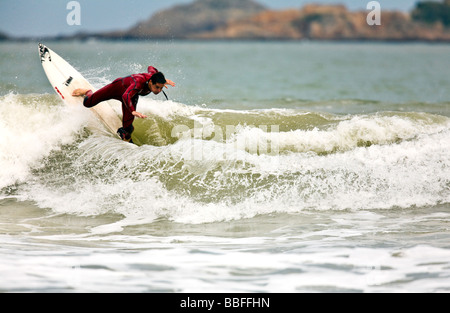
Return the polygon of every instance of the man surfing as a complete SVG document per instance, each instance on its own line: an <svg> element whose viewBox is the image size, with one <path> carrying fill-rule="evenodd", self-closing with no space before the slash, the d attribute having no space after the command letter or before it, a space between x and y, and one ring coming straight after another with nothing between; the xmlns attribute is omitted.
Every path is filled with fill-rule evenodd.
<svg viewBox="0 0 450 313"><path fill-rule="evenodd" d="M94 93L88 89L77 89L73 91L72 96L77 97L85 96L83 103L85 107L89 108L93 107L101 102L113 99L121 101L123 114L123 127L119 128L117 132L123 141L132 142L131 135L134 130L133 123L135 117L142 118L147 118L147 116L136 111L139 96L145 96L151 93L158 94L168 85L175 87L175 83L170 80L166 80L163 73L159 72L155 67L149 65L148 73L134 74L123 78L119 78Z"/></svg>

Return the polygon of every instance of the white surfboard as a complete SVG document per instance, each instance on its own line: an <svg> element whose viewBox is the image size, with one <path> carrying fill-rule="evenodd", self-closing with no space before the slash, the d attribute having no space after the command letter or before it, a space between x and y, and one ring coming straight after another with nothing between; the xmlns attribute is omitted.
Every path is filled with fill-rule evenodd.
<svg viewBox="0 0 450 313"><path fill-rule="evenodd" d="M96 90L82 75L60 56L44 45L39 42L39 53L42 65L47 76L55 92L61 97L63 101L69 105L83 105L83 97L73 97L72 93L75 89L80 88L91 89L94 93ZM105 126L110 132L118 137L117 130L123 125L117 114L111 106L111 104L107 102L102 102L90 109Z"/></svg>

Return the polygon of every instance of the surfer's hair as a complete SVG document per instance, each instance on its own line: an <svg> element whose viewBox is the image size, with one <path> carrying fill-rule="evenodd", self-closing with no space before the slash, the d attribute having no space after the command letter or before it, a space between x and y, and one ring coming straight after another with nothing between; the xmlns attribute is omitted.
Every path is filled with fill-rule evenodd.
<svg viewBox="0 0 450 313"><path fill-rule="evenodd" d="M150 79L153 85L154 84L166 84L166 82L167 82L163 73L162 72L158 72L153 75L152 76Z"/></svg>

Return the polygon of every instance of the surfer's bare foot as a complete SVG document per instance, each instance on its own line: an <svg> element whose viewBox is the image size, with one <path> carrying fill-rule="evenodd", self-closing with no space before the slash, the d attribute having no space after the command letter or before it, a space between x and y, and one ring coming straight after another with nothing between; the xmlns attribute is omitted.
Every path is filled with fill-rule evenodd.
<svg viewBox="0 0 450 313"><path fill-rule="evenodd" d="M72 94L72 96L77 97L85 96L86 94L89 90L90 89L75 89Z"/></svg>

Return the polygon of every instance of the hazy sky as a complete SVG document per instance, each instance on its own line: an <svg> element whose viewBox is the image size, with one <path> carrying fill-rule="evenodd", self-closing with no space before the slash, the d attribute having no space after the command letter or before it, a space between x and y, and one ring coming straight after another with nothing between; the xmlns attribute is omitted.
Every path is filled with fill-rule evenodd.
<svg viewBox="0 0 450 313"><path fill-rule="evenodd" d="M62 34L71 34L83 31L90 32L127 29L139 22L148 18L157 11L179 4L192 2L192 0L78 0L81 9L80 20L80 25L68 25L67 16L72 10L66 8L70 0L0 0L0 31L15 37L32 36L36 37L43 36L52 36ZM299 8L308 3L345 4L350 10L365 9L369 0L256 0L271 9L294 8ZM383 10L395 10L410 11L418 0L378 0Z"/></svg>

